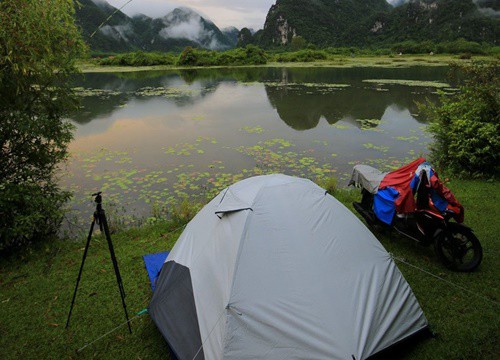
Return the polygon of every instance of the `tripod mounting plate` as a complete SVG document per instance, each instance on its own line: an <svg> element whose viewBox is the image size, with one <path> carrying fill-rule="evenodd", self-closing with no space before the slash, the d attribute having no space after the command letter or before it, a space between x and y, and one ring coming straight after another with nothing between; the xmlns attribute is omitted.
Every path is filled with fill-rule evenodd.
<svg viewBox="0 0 500 360"><path fill-rule="evenodd" d="M95 197L94 201L96 202L94 203L101 204L102 202L102 191L100 191L91 195L93 196L91 197Z"/></svg>

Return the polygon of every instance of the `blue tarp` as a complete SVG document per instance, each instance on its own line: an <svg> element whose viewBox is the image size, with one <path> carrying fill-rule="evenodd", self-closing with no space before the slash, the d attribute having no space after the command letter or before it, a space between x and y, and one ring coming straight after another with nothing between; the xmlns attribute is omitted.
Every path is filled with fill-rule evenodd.
<svg viewBox="0 0 500 360"><path fill-rule="evenodd" d="M394 216L396 211L396 207L395 202L399 196L399 192L395 189L391 187L386 187L386 188L377 192L374 197L374 203L373 208L376 215L380 220L389 225L391 225Z"/></svg>
<svg viewBox="0 0 500 360"><path fill-rule="evenodd" d="M166 251L160 253L144 255L143 258L145 265L151 284L152 290L154 291L157 278L170 251Z"/></svg>

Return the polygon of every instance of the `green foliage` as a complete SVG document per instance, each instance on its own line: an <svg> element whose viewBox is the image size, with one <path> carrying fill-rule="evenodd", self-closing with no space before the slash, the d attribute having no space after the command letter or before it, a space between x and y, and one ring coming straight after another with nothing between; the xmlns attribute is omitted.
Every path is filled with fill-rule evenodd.
<svg viewBox="0 0 500 360"><path fill-rule="evenodd" d="M270 47L280 46L284 35L286 39L286 45L290 44L295 36L301 36L319 47L334 46L353 44L356 39L356 34L360 33L360 24L379 12L385 12L391 8L385 0L338 0L334 1L324 0L309 1L305 7L303 1L295 0L280 0L269 10L259 45ZM286 33L280 30L286 28Z"/></svg>
<svg viewBox="0 0 500 360"><path fill-rule="evenodd" d="M258 47L253 45L248 45L244 48L238 48L222 52L195 49L191 47L187 47L180 55L177 64L181 66L223 66L246 65L259 65L267 63L266 53Z"/></svg>
<svg viewBox="0 0 500 360"><path fill-rule="evenodd" d="M68 144L72 137L72 127L62 118L78 106L67 83L68 77L75 72L74 59L83 52L84 46L73 18L73 2L65 0L13 0L0 3L0 141L0 250L21 246L33 241L41 240L56 232L61 218L61 208L69 195L58 188L54 176L58 163L66 158Z"/></svg>
<svg viewBox="0 0 500 360"><path fill-rule="evenodd" d="M388 46L392 44L401 44L403 53L428 53L433 50L432 43L451 42L463 37L467 41L478 43L496 44L500 34L499 19L486 16L478 11L477 6L470 0L435 0L407 1L403 5L393 8L384 0L317 0L309 2L306 8L300 0L279 0L269 11L259 45L270 48L288 46L293 42L293 37L301 36L319 47L338 46ZM458 51L439 51L444 52L461 53L466 52L477 53L469 49Z"/></svg>
<svg viewBox="0 0 500 360"><path fill-rule="evenodd" d="M468 41L462 38L454 41L447 42L443 42L436 45L436 49L438 53L459 54L463 53L480 54L485 54L485 49L489 49L487 45L485 46L473 41Z"/></svg>
<svg viewBox="0 0 500 360"><path fill-rule="evenodd" d="M169 215L170 219L174 224L179 225L187 224L201 209L205 205L198 202L193 202L186 198L178 203L172 206Z"/></svg>
<svg viewBox="0 0 500 360"><path fill-rule="evenodd" d="M177 64L180 65L194 66L197 65L199 56L198 55L199 51L198 51L192 47L188 46L182 52L179 57Z"/></svg>
<svg viewBox="0 0 500 360"><path fill-rule="evenodd" d="M486 64L482 63L473 63L468 65L452 64L458 75L465 78L458 94L452 97L441 95L441 105L435 105L431 103L420 104L420 108L432 121L428 129L433 135L435 140L431 148L432 160L440 167L463 176L498 176L500 169L500 162L498 157L500 153L500 62Z"/></svg>
<svg viewBox="0 0 500 360"><path fill-rule="evenodd" d="M241 29L238 35L238 38L237 47L245 47L254 43L254 39L249 29L245 27Z"/></svg>
<svg viewBox="0 0 500 360"><path fill-rule="evenodd" d="M274 61L281 62L311 62L324 60L328 59L328 55L325 51L321 50L313 50L305 49L307 50L302 50L294 52L285 52L279 53L274 56Z"/></svg>
<svg viewBox="0 0 500 360"><path fill-rule="evenodd" d="M431 41L418 42L412 41L404 41L406 42L398 43L393 45L392 50L397 53L410 54L423 54L437 51L436 50L436 45Z"/></svg>
<svg viewBox="0 0 500 360"><path fill-rule="evenodd" d="M319 186L326 190L329 194L333 195L336 194L337 188L337 178L333 176L329 176L331 177L320 177L316 179L315 183Z"/></svg>
<svg viewBox="0 0 500 360"><path fill-rule="evenodd" d="M470 60L472 58L472 54L470 53L462 53L464 54L460 54L459 59L464 60Z"/></svg>
<svg viewBox="0 0 500 360"><path fill-rule="evenodd" d="M291 45L290 45L292 50L295 51L301 50L305 48L307 44L306 40L301 36L299 35L300 36L295 36L292 38Z"/></svg>
<svg viewBox="0 0 500 360"><path fill-rule="evenodd" d="M155 52L147 53L140 51L135 52L106 57L107 58L98 59L97 62L100 65L123 66L145 66L168 65L174 65L177 60L177 56L171 53L161 53Z"/></svg>

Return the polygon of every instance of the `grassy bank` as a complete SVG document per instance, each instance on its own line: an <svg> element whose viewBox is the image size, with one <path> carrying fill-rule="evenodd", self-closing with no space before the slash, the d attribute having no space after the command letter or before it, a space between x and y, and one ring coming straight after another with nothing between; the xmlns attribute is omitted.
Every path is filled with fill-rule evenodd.
<svg viewBox="0 0 500 360"><path fill-rule="evenodd" d="M338 68L367 67L394 68L416 66L446 66L451 62L455 61L466 62L471 59L460 59L460 55L435 55L423 54L421 55L380 55L344 56L334 56L328 59L304 62L285 62L271 61L261 65L234 65L212 66L188 66L170 65L136 66L102 65L94 61L80 61L79 68L85 73L108 72L131 72L155 70L174 70L191 69L214 68L239 67L334 67ZM496 59L493 56L481 55L471 57L474 60L479 60L490 61Z"/></svg>
<svg viewBox="0 0 500 360"><path fill-rule="evenodd" d="M86 240L70 241L57 240L19 256L0 259L0 359L27 358L138 358L158 359L167 357L168 352L164 341L149 317L143 314L132 322L133 334L129 335L125 326L77 354L76 350L123 322L124 317L110 259L105 240L99 234L92 242L75 307L70 328L64 329L73 289ZM404 350L402 357L406 359L495 359L499 351L497 340L500 334L499 305L463 292L400 262L399 267L412 287L437 337L423 341ZM478 271L471 274L454 273L447 270L437 261L432 249L422 247L395 235L377 235L387 250L395 255L493 301L498 301L498 260L500 249L497 239L500 232L500 224L496 218L500 211L497 182L455 180L448 184L466 208L466 223L474 229L484 248L484 260ZM141 255L170 249L181 232L182 221L162 223L112 234L127 296L127 304L131 316L147 306L151 296L151 290ZM350 203L358 197L358 191L338 190L335 196L352 209Z"/></svg>

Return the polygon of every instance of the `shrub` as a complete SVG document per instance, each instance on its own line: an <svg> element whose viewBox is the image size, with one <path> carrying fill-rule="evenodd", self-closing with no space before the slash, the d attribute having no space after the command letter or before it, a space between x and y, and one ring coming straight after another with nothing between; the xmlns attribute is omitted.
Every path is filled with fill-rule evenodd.
<svg viewBox="0 0 500 360"><path fill-rule="evenodd" d="M431 103L419 104L420 109L430 118L431 122L429 129L434 138L431 148L431 158L440 167L462 176L487 177L498 175L500 168L499 156L500 152L500 67L498 62L491 63L453 64L458 76L464 78L459 93L452 97L443 95L440 97L441 105L435 105Z"/></svg>
<svg viewBox="0 0 500 360"><path fill-rule="evenodd" d="M167 53L145 53L141 51L133 52L134 53L120 54L115 56L111 56L98 60L99 65L126 66L145 66L168 65L172 65L176 63L176 58L173 54Z"/></svg>
<svg viewBox="0 0 500 360"><path fill-rule="evenodd" d="M247 64L260 65L265 64L267 63L267 59L265 51L258 47L259 46L251 45L247 45L245 49L245 58L244 63Z"/></svg>
<svg viewBox="0 0 500 360"><path fill-rule="evenodd" d="M397 53L410 54L423 54L437 51L436 50L436 47L433 42L429 41L420 42L410 41L406 41L401 43L395 44L392 49Z"/></svg>
<svg viewBox="0 0 500 360"><path fill-rule="evenodd" d="M172 204L170 213L168 214L171 220L176 224L186 224L200 211L204 204L196 202L194 203L185 198L178 203Z"/></svg>
<svg viewBox="0 0 500 360"><path fill-rule="evenodd" d="M439 53L458 54L464 53L479 54L484 54L484 47L480 44L476 42L468 41L464 39L459 39L454 41L448 42L439 43L436 48Z"/></svg>
<svg viewBox="0 0 500 360"><path fill-rule="evenodd" d="M306 48L307 44L306 40L301 36L294 36L292 39L290 46L292 50L297 51Z"/></svg>
<svg viewBox="0 0 500 360"><path fill-rule="evenodd" d="M472 58L472 54L470 53L462 53L464 54L460 54L459 59L464 60L470 60Z"/></svg>
<svg viewBox="0 0 500 360"><path fill-rule="evenodd" d="M12 249L45 239L56 232L60 223L62 214L61 208L70 195L58 188L55 174L59 162L67 157L67 146L72 137L72 126L63 119L77 104L67 79L76 72L75 59L82 54L84 46L73 18L74 10L72 1L58 0L12 0L0 2L0 199L0 250Z"/></svg>
<svg viewBox="0 0 500 360"><path fill-rule="evenodd" d="M326 190L329 194L333 195L336 193L337 187L337 178L333 176L329 177L318 177L315 182L316 184Z"/></svg>
<svg viewBox="0 0 500 360"><path fill-rule="evenodd" d="M177 64L182 66L185 65L189 66L193 66L197 65L198 61L198 52L193 48L189 46L182 51L182 52L179 57Z"/></svg>
<svg viewBox="0 0 500 360"><path fill-rule="evenodd" d="M248 45L243 48L238 48L222 52L202 50L195 49L191 47L187 47L180 55L177 64L181 66L224 66L247 65L258 65L267 63L267 57L265 52L260 48L254 45Z"/></svg>
<svg viewBox="0 0 500 360"><path fill-rule="evenodd" d="M275 56L275 61L280 62L312 62L321 60L325 60L328 58L328 54L322 50L312 50L307 49L294 52L288 52L280 53Z"/></svg>

